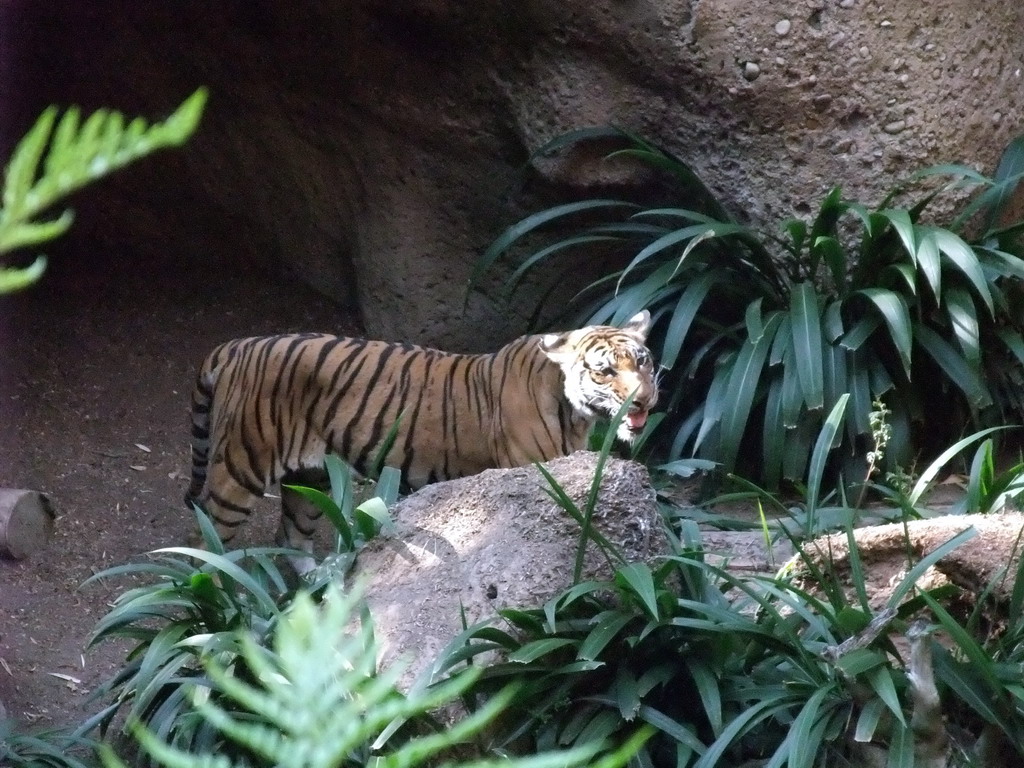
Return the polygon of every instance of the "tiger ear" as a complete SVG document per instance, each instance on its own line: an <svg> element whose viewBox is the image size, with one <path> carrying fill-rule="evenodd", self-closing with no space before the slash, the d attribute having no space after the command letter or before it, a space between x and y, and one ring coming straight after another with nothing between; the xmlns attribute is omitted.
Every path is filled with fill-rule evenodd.
<svg viewBox="0 0 1024 768"><path fill-rule="evenodd" d="M550 334L546 334L540 337L539 345L541 350L548 358L557 363L561 363L571 357L573 353L569 343L569 333L554 333Z"/></svg>
<svg viewBox="0 0 1024 768"><path fill-rule="evenodd" d="M623 326L621 330L635 336L642 342L646 341L647 336L651 326L651 316L649 311L645 309L635 315Z"/></svg>

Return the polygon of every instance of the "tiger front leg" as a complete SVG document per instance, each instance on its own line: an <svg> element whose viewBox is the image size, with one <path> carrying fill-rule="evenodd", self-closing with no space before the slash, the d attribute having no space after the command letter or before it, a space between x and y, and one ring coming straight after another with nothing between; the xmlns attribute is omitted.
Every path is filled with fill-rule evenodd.
<svg viewBox="0 0 1024 768"><path fill-rule="evenodd" d="M288 559L296 573L301 577L309 573L316 568L316 562L313 556L313 536L322 513L319 507L299 492L287 486L296 485L310 487L326 492L329 488L329 483L325 473L321 470L299 470L288 473L281 481L281 513L279 525L275 540L277 544L306 552L308 556L289 556Z"/></svg>

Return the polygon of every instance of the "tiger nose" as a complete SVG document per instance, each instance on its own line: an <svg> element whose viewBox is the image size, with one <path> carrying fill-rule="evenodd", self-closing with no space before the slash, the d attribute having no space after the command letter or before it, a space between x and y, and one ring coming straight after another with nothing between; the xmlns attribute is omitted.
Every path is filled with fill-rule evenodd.
<svg viewBox="0 0 1024 768"><path fill-rule="evenodd" d="M641 385L635 390L631 410L649 410L654 407L658 399L658 393L656 387Z"/></svg>
<svg viewBox="0 0 1024 768"><path fill-rule="evenodd" d="M632 401L630 405L629 412L634 413L641 411L648 411L653 404L654 400L650 397L648 393L642 391L639 387L634 393Z"/></svg>

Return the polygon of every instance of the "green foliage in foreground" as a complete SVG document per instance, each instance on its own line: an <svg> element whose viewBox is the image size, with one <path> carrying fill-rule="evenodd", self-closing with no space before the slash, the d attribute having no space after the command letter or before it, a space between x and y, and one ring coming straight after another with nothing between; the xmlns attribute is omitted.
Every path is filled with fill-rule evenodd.
<svg viewBox="0 0 1024 768"><path fill-rule="evenodd" d="M58 107L48 107L17 146L7 166L0 198L0 254L27 247L33 247L64 234L72 223L73 215L68 208L54 218L38 220L51 207L78 189L161 148L179 146L190 137L198 125L207 97L206 89L199 89L189 97L164 121L150 125L140 116L129 121L119 112L101 109L84 118L77 107L68 108L58 119ZM46 257L39 256L26 268L0 267L0 294L22 289L37 280L45 269Z"/></svg>
<svg viewBox="0 0 1024 768"><path fill-rule="evenodd" d="M154 582L127 591L97 627L95 638L124 637L137 641L125 667L105 689L116 701L99 719L121 712L142 749L134 763L174 766L300 766L307 768L434 765L468 759L475 765L551 768L584 764L615 768L628 761L641 768L723 768L737 764L801 768L865 765L910 765L923 744L918 719L952 723L949 753L978 758L988 748L1024 756L1024 691L1018 681L1024 658L1024 566L998 570L970 611L956 611L956 587L919 588L918 581L928 569L976 534L969 528L921 557L908 543L906 569L885 605L872 604L864 587L866 566L853 543L854 508L826 503L825 471L849 398L844 396L831 411L813 447L804 501L788 520L766 525L766 533L791 536L798 555L774 576L736 574L705 548L695 522L670 518L667 556L653 564L630 563L594 526L603 467L613 442L615 419L601 446L598 470L586 499L577 506L546 472L551 496L581 527L574 583L542 606L511 607L461 633L404 696L394 692L400 669L377 670L371 619L355 598L313 583L314 595L293 592L270 556L295 554L285 550L224 551L205 517L199 517L210 551L176 548L159 551L153 561L104 572L100 577L128 574ZM969 485L979 488L967 509L982 510L1019 486L1019 474L994 472L988 430L966 438L944 451L941 462L977 444ZM387 520L357 511L341 464L333 466L331 496L321 494L327 515L340 518L339 552L353 552ZM919 504L942 464L936 463L909 488L889 493L897 520L926 514ZM583 551L592 545L604 552L612 577L606 581L580 581ZM450 725L435 718L457 698L468 714ZM998 584L1014 580L1009 606L992 606ZM835 542L844 539L850 554L843 569L831 555ZM933 682L939 694L932 705L922 705L922 680ZM839 525L839 540L804 540ZM911 638L909 659L892 640L893 634ZM393 480L382 474L379 494L390 497ZM472 662L496 651L499 660L481 667ZM106 749L106 767L120 767L120 759ZM994 614L1011 617L1005 626L991 623ZM769 504L781 506L768 492L758 491Z"/></svg>
<svg viewBox="0 0 1024 768"><path fill-rule="evenodd" d="M96 742L83 735L82 727L73 732L48 730L29 733L16 728L14 719L0 719L0 765L10 768L88 768L92 764L86 757L96 749ZM87 724L84 730L88 731L91 727Z"/></svg>
<svg viewBox="0 0 1024 768"><path fill-rule="evenodd" d="M645 204L623 199L591 198L544 209L512 225L496 239L478 263L475 279L517 246L532 249L509 280L510 288L529 270L564 268L567 258L591 259L595 253L618 253L627 265L586 287L578 296L589 322L617 324L646 307L656 319L651 344L667 372L662 381L670 395L662 437L672 460L691 455L717 462L731 472L743 457L746 477L774 488L783 479L798 480L804 475L815 436L840 396L850 394L848 415L831 475L845 466L847 477L863 477L872 403L881 399L891 411L891 462L908 467L919 448L937 449L963 433L965 426L1024 422L1024 338L1017 286L1024 275L1023 221L1002 221L1024 168L1024 136L1009 143L992 179L964 166L939 166L913 175L874 207L846 198L836 187L817 204L814 216L784 221L781 233L755 231L737 221L682 160L634 136L613 128L569 132L538 151L541 155L595 139L622 145L606 159L636 164L667 176L676 198ZM925 213L936 200L967 186L978 190L964 208L943 226L927 221ZM936 188L942 177L952 177L951 184Z"/></svg>
<svg viewBox="0 0 1024 768"><path fill-rule="evenodd" d="M421 695L402 696L393 688L402 670L398 667L376 674L376 653L371 624L365 618L355 627L359 595L346 596L336 589L327 592L319 608L309 596L300 592L277 624L270 643L259 642L250 632L235 633L248 674L242 677L217 661L215 654L204 658L207 681L223 694L216 700L210 697L210 688L201 683L191 690L197 714L221 735L214 749L178 750L138 723L132 727L141 744L157 763L172 768L229 768L233 766L272 765L287 768L332 768L370 765L399 768L437 762L446 755L452 763L453 749L475 735L504 709L511 692L500 693L483 709L449 727L406 739L374 754L370 745L392 721L421 717L455 699L478 675L471 670ZM475 767L506 765L512 768L568 768L590 764L613 768L623 766L638 744L632 741L600 761L594 762L602 743L593 742L571 751L562 750L521 760L461 762ZM103 750L104 764L110 768L123 765L108 747Z"/></svg>
<svg viewBox="0 0 1024 768"><path fill-rule="evenodd" d="M682 520L663 564L621 563L609 582L577 582L539 608L501 610L497 620L480 622L453 640L428 674L436 681L482 654L500 653L503 661L485 666L466 699L482 703L514 682L513 694L493 734L497 749L534 749L625 738L641 723L656 729L637 755L638 765L708 768L737 765L816 767L867 765L910 765L925 746L917 718L942 725L944 716L957 727L948 754L977 757L990 747L1024 757L1024 692L1017 680L1024 634L1024 565L998 570L982 592L987 598L999 582L1017 579L1008 607L982 598L965 618L942 606L955 602L958 590L950 585L920 589L922 574L976 534L970 527L921 557L908 543L906 569L884 606L872 606L865 588L865 568L852 537L856 510L846 507L840 535L849 553L843 570L832 557L833 540L801 541L793 531L818 534L830 519L821 500L824 467L849 398L840 399L815 443L799 525L779 528L793 539L798 555L774 577L738 575L704 549L696 523ZM973 481L1004 489L1013 483L992 483L983 442ZM937 469L932 466L904 499L919 501ZM909 660L892 641L893 634L912 638ZM1010 617L1009 626L991 630L989 610ZM985 438L982 432L946 451L949 455ZM914 620L923 614L931 616L932 626L920 632ZM936 684L940 697L932 705L921 692Z"/></svg>

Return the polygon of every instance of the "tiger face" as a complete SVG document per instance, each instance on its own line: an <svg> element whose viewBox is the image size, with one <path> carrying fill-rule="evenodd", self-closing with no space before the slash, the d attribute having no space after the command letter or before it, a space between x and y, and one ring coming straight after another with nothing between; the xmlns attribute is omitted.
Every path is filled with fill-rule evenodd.
<svg viewBox="0 0 1024 768"><path fill-rule="evenodd" d="M599 415L611 419L632 393L633 399L629 411L618 428L617 437L626 442L632 442L643 430L649 413L658 401L657 380L652 356L645 343L651 324L650 312L645 310L632 317L621 329L608 326L591 326L561 334L549 334L541 337L540 346L545 355L560 366L564 376L566 397L576 410L589 419Z"/></svg>

